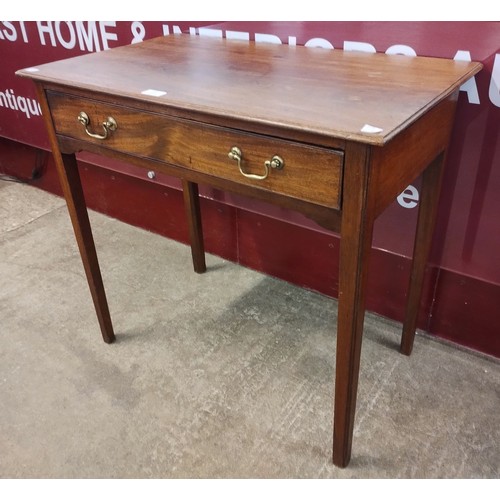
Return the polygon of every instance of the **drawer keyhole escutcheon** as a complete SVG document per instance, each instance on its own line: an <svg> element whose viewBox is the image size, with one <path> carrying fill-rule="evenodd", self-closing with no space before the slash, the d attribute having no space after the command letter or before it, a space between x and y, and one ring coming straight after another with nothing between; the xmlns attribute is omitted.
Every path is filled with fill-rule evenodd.
<svg viewBox="0 0 500 500"><path fill-rule="evenodd" d="M78 116L78 120L84 127L86 134L91 137L97 139L103 140L107 139L111 132L116 130L118 126L116 121L113 117L109 117L101 124L104 130L104 134L98 134L94 133L89 130L90 123L90 119L88 115L83 111L81 111Z"/></svg>
<svg viewBox="0 0 500 500"><path fill-rule="evenodd" d="M232 160L236 161L240 172L244 177L255 180L263 180L267 178L269 174L270 168L281 170L284 166L284 161L281 157L277 155L273 156L271 160L264 161L265 173L262 175L248 173L243 170L242 163L242 152L240 148L236 146L233 146L227 156Z"/></svg>

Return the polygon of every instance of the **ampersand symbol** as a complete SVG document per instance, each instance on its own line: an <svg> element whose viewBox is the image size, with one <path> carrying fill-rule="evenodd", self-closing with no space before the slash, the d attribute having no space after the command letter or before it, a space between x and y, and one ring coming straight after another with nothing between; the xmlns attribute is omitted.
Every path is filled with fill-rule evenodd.
<svg viewBox="0 0 500 500"><path fill-rule="evenodd" d="M134 21L131 26L131 31L133 35L132 44L142 42L144 38L145 34L145 30L144 26L141 22L135 21Z"/></svg>

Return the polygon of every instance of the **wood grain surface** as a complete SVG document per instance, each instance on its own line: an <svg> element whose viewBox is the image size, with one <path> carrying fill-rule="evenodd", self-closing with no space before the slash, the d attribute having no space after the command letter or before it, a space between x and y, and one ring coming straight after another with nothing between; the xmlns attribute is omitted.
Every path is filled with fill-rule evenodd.
<svg viewBox="0 0 500 500"><path fill-rule="evenodd" d="M340 208L343 152L296 143L170 117L155 113L147 113L91 99L84 99L63 94L48 92L48 99L57 134L87 141L112 150L161 161L265 190L333 208ZM265 162L278 155L285 161L281 170L270 168L268 177L263 180L249 179L240 173L237 162L229 158L228 154L233 146L240 148L242 155L241 165L245 173L260 175L265 173ZM91 119L90 130L102 134L102 123L109 115L116 120L119 127L104 140L89 137L77 119L80 111L85 111Z"/></svg>
<svg viewBox="0 0 500 500"><path fill-rule="evenodd" d="M379 145L383 144L409 125L481 68L482 64L433 58L365 53L219 39L210 39L185 35L170 35L131 45L38 66L35 71L18 71L18 75L92 91L113 94L199 113L238 118L266 125L272 125ZM367 125L381 130L377 132L362 132ZM152 91L165 92L160 96L149 95Z"/></svg>

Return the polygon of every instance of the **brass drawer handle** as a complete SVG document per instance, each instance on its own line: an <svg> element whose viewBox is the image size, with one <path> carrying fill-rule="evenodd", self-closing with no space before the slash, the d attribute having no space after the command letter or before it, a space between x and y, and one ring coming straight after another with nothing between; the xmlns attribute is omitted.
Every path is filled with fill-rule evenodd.
<svg viewBox="0 0 500 500"><path fill-rule="evenodd" d="M111 131L115 131L118 128L116 120L112 117L108 117L102 124L104 131L102 135L91 132L88 127L90 124L90 119L88 115L83 111L81 111L78 116L78 121L84 126L86 134L91 137L96 139L105 140L109 135Z"/></svg>
<svg viewBox="0 0 500 500"><path fill-rule="evenodd" d="M276 155L270 160L264 162L265 169L265 173L262 175L252 174L244 172L242 165L242 152L240 148L233 146L228 154L228 157L233 160L237 161L239 170L242 175L247 178L255 180L263 180L267 178L269 174L269 168L272 168L280 170L284 167L284 160L280 157Z"/></svg>

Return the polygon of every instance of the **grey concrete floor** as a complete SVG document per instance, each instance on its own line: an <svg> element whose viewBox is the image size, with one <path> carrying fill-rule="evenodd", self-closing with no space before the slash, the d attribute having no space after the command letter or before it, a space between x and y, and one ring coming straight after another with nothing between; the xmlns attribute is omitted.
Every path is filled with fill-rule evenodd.
<svg viewBox="0 0 500 500"><path fill-rule="evenodd" d="M400 325L368 313L366 320L351 466L342 470L331 465L332 401L334 381L336 301L208 255L208 273L199 276L192 271L189 247L92 212L91 218L118 342L109 346L102 342L64 200L28 186L0 181L0 478L500 478L500 362L418 335L411 358L397 353Z"/></svg>

